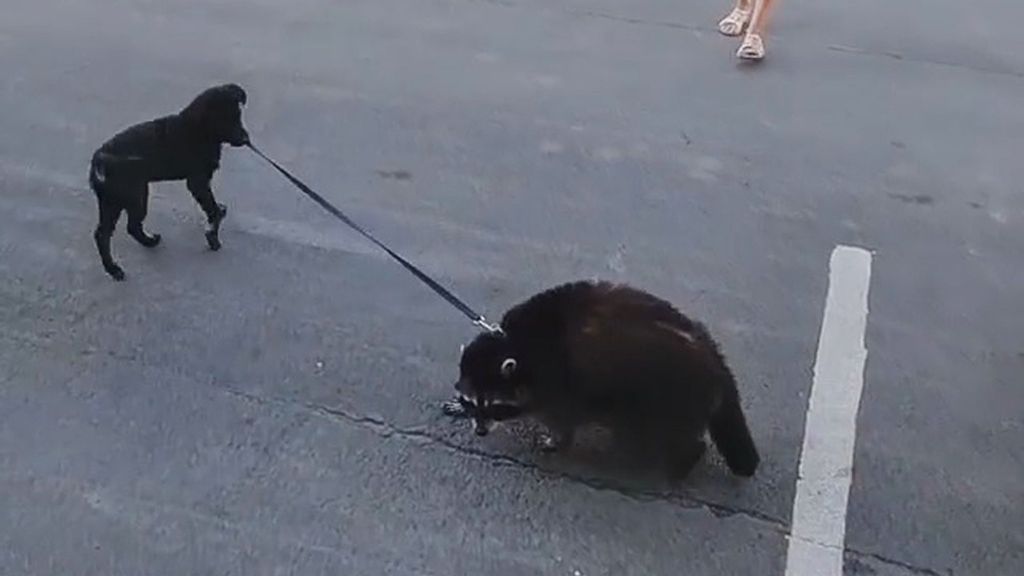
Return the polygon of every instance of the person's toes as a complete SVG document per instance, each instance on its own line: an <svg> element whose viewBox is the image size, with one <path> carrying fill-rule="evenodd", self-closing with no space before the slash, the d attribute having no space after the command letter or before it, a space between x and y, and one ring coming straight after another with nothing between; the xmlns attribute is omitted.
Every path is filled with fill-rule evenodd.
<svg viewBox="0 0 1024 576"><path fill-rule="evenodd" d="M719 22L718 28L721 34L728 36L738 36L743 33L749 21L751 11L738 8L734 8L728 15Z"/></svg>
<svg viewBox="0 0 1024 576"><path fill-rule="evenodd" d="M764 58L765 54L764 42L758 34L752 33L748 33L745 37L743 42L736 53L737 57L744 60L758 61Z"/></svg>

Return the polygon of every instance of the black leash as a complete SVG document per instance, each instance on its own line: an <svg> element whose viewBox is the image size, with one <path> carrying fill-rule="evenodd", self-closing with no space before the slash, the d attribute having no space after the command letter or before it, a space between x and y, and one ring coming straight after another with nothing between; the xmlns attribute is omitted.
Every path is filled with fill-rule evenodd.
<svg viewBox="0 0 1024 576"><path fill-rule="evenodd" d="M273 160L266 155L250 142L246 145L256 154L272 166L301 191L334 216L382 249L440 296L470 319L475 325L491 332L500 332L500 327L488 323L484 316L478 313L451 292L403 257L380 241L316 192Z"/></svg>

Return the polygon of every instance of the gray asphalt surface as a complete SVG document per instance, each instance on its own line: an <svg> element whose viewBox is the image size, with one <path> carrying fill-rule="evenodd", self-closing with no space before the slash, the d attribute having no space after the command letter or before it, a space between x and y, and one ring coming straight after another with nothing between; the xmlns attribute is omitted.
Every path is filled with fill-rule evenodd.
<svg viewBox="0 0 1024 576"><path fill-rule="evenodd" d="M763 67L737 66L734 43L713 31L726 3L655 0L230 0L226 1L6 0L0 20L0 575L614 574L781 575L830 251L840 243L874 250L866 372L847 530L846 574L1024 574L1024 251L1024 106L1024 7L995 1L873 0L840 5L783 0ZM714 455L682 486L670 486L594 441L560 458L538 456L530 431L511 426L481 440L439 414L438 403L450 395L458 347L474 333L465 320L372 246L336 223L245 150L228 150L214 188L230 209L219 254L205 251L200 214L181 184L155 185L147 228L164 236L163 246L147 253L119 230L113 247L130 280L117 285L102 273L91 238L96 208L86 182L88 157L99 143L127 124L180 109L199 89L234 80L250 91L246 122L259 145L491 317L534 292L569 279L597 276L647 287L707 321L736 370L764 464L755 480L736 481Z"/></svg>

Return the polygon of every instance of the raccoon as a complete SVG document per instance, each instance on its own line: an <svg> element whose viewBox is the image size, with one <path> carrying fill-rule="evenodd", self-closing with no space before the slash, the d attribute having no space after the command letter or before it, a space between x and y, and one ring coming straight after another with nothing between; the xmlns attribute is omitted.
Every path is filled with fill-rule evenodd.
<svg viewBox="0 0 1024 576"><path fill-rule="evenodd" d="M507 310L498 329L478 335L462 349L456 398L444 403L443 411L449 416L473 418L476 435L485 436L495 422L524 417L536 418L549 430L542 443L546 452L571 446L576 428L594 423L640 441L667 461L674 476L685 477L706 451L704 436L707 431L733 474L751 478L761 462L742 409L735 379L705 325L686 317L671 304L644 291L629 286L599 281L576 281L548 289Z"/></svg>

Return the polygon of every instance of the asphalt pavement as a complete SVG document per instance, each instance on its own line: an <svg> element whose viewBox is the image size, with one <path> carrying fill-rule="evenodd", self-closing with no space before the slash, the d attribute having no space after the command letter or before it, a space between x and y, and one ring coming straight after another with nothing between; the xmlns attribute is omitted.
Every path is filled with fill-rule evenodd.
<svg viewBox="0 0 1024 576"><path fill-rule="evenodd" d="M1018 33L1024 7L994 0L878 0L832 5L804 0L782 0L761 66L741 66L733 57L737 42L714 31L727 3L656 0L180 0L6 0L0 13L0 575L229 575L784 575L805 420L834 248L858 246L872 253L867 349L844 543L845 575L1012 575L1024 573L1024 162L1024 36ZM129 279L115 284L103 272L91 238L97 212L86 178L91 151L120 127L180 109L205 86L236 81L250 92L244 119L259 146L491 318L533 293L569 279L600 277L648 288L708 323L734 368L764 465L751 481L732 478L713 452L683 485L670 485L594 437L567 455L541 456L528 426L508 426L481 440L438 410L453 389L459 345L474 335L474 326L376 248L336 222L245 149L227 150L213 187L229 210L218 253L206 250L201 215L181 183L154 185L147 228L164 236L161 247L147 252L118 229L112 246Z"/></svg>

